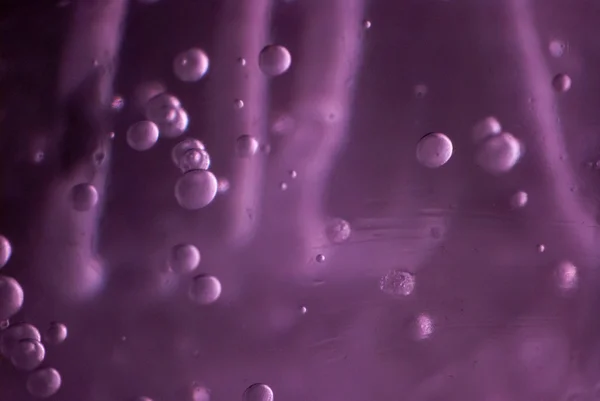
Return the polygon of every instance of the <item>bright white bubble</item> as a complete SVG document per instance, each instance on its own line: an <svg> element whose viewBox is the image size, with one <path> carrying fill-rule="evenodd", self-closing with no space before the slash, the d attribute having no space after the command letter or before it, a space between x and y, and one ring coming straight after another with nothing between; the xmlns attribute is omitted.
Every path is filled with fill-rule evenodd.
<svg viewBox="0 0 600 401"><path fill-rule="evenodd" d="M451 141L447 136L442 133L430 133L421 138L418 143L417 146L416 156L418 161L424 166L430 168L437 168L447 163L451 157L453 152L453 146Z"/></svg>
<svg viewBox="0 0 600 401"><path fill-rule="evenodd" d="M198 248L191 244L177 244L170 251L168 263L170 268L177 273L186 273L196 269L200 262L201 256Z"/></svg>
<svg viewBox="0 0 600 401"><path fill-rule="evenodd" d="M1 235L0 236L0 268L4 267L6 265L10 258L12 254L12 246L10 242L5 236Z"/></svg>
<svg viewBox="0 0 600 401"><path fill-rule="evenodd" d="M159 128L153 121L141 121L131 125L126 134L127 142L132 149L139 151L144 151L153 147L156 143L159 137Z"/></svg>
<svg viewBox="0 0 600 401"><path fill-rule="evenodd" d="M220 296L222 289L220 281L216 277L208 275L198 275L192 280L189 292L190 299L194 302L201 305L207 305L216 301Z"/></svg>
<svg viewBox="0 0 600 401"><path fill-rule="evenodd" d="M522 208L527 204L528 200L528 194L523 191L519 191L517 192L511 196L510 200L510 204L512 208L516 209L518 208Z"/></svg>
<svg viewBox="0 0 600 401"><path fill-rule="evenodd" d="M71 198L72 204L74 209L81 212L88 211L94 207L97 203L99 198L96 188L91 184L85 183L81 183L74 186L71 190Z"/></svg>
<svg viewBox="0 0 600 401"><path fill-rule="evenodd" d="M40 369L29 374L26 385L28 392L35 397L43 398L47 398L57 393L61 386L62 381L61 376L56 369L48 367Z"/></svg>
<svg viewBox="0 0 600 401"><path fill-rule="evenodd" d="M175 186L175 196L180 206L186 209L191 210L199 209L204 207L211 203L215 197L217 192L218 184L216 177L211 172L203 170L194 170L186 173L179 178Z"/></svg>
<svg viewBox="0 0 600 401"><path fill-rule="evenodd" d="M268 45L262 49L259 55L259 66L263 73L269 76L275 76L280 75L287 71L291 65L292 60L289 52L285 47L278 45Z"/></svg>
<svg viewBox="0 0 600 401"><path fill-rule="evenodd" d="M209 68L209 58L203 50L196 48L192 48L177 55L173 62L173 69L175 76L184 82L194 82L200 80L207 72Z"/></svg>
<svg viewBox="0 0 600 401"><path fill-rule="evenodd" d="M24 295L22 287L20 285L14 278L5 276L0 276L0 320L4 320L9 318L18 312L22 307L24 299Z"/></svg>

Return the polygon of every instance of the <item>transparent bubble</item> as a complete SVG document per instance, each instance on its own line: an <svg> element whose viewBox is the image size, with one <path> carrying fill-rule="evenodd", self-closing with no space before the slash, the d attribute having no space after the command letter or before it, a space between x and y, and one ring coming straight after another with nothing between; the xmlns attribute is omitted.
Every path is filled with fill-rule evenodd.
<svg viewBox="0 0 600 401"><path fill-rule="evenodd" d="M567 48L567 47L566 43L560 40L554 39L556 40L552 40L549 44L549 50L551 55L555 57L561 57L565 52Z"/></svg>
<svg viewBox="0 0 600 401"><path fill-rule="evenodd" d="M521 157L522 153L522 149L520 141L511 134L505 132L500 134L487 138L480 146L477 152L476 161L483 169L492 174L499 174L508 172L514 167Z"/></svg>
<svg viewBox="0 0 600 401"><path fill-rule="evenodd" d="M52 322L46 331L44 336L44 340L47 344L56 345L60 344L66 340L68 332L66 325L62 323L56 322Z"/></svg>
<svg viewBox="0 0 600 401"><path fill-rule="evenodd" d="M170 251L168 263L170 268L177 273L186 273L196 269L199 264L201 259L201 255L197 247L191 244L176 244Z"/></svg>
<svg viewBox="0 0 600 401"><path fill-rule="evenodd" d="M12 254L12 246L10 242L5 236L1 235L0 236L0 268L4 267L10 259L10 258Z"/></svg>
<svg viewBox="0 0 600 401"><path fill-rule="evenodd" d="M176 110L175 109L173 118L171 120L158 124L160 134L167 138L175 138L183 134L187 130L189 123L189 119L186 109L180 108Z"/></svg>
<svg viewBox="0 0 600 401"><path fill-rule="evenodd" d="M71 190L71 199L73 207L77 211L88 211L96 205L98 201L99 197L96 188L91 184L85 183L81 183L74 186Z"/></svg>
<svg viewBox="0 0 600 401"><path fill-rule="evenodd" d="M29 374L26 385L28 392L35 397L46 398L51 396L57 393L61 386L62 380L58 371L53 368L50 367L37 370Z"/></svg>
<svg viewBox="0 0 600 401"><path fill-rule="evenodd" d="M512 195L510 199L510 203L511 207L515 209L524 207L527 204L528 200L528 194L523 191L519 191Z"/></svg>
<svg viewBox="0 0 600 401"><path fill-rule="evenodd" d="M150 99L152 99L166 92L166 87L161 83L157 81L150 81L141 84L136 88L134 97L136 106L141 110L146 110L146 106Z"/></svg>
<svg viewBox="0 0 600 401"><path fill-rule="evenodd" d="M414 90L415 96L418 98L424 98L428 91L428 87L424 84L417 84L419 85L415 85Z"/></svg>
<svg viewBox="0 0 600 401"><path fill-rule="evenodd" d="M325 262L325 255L321 254L317 254L316 259L315 257L316 262L321 263Z"/></svg>
<svg viewBox="0 0 600 401"><path fill-rule="evenodd" d="M432 318L427 314L419 314L412 323L411 328L412 334L416 340L423 340L429 338L433 334L434 330L434 323Z"/></svg>
<svg viewBox="0 0 600 401"><path fill-rule="evenodd" d="M140 121L130 126L126 134L127 142L132 149L139 151L144 151L153 147L156 143L159 137L159 128L153 121Z"/></svg>
<svg viewBox="0 0 600 401"><path fill-rule="evenodd" d="M19 283L13 278L5 276L0 276L0 320L4 320L9 318L18 312L21 308L23 304L24 298L23 290Z"/></svg>
<svg viewBox="0 0 600 401"><path fill-rule="evenodd" d="M253 155L257 152L259 148L259 144L257 140L253 136L249 135L240 135L236 140L235 146L236 154L240 157L244 158L249 157Z"/></svg>
<svg viewBox="0 0 600 401"><path fill-rule="evenodd" d="M414 291L415 285L415 276L409 272L395 269L390 271L380 279L380 290L386 294L396 296L408 296Z"/></svg>
<svg viewBox="0 0 600 401"><path fill-rule="evenodd" d="M179 166L182 172L185 173L194 170L208 170L211 162L209 154L205 150L197 149L189 149L181 157Z"/></svg>
<svg viewBox="0 0 600 401"><path fill-rule="evenodd" d="M556 270L555 275L558 288L563 291L569 291L574 289L577 287L579 279L578 278L578 270L576 266L572 263L568 261L563 261L558 264Z"/></svg>
<svg viewBox="0 0 600 401"><path fill-rule="evenodd" d="M234 102L234 106L236 109L240 109L244 107L244 103L243 100L239 99L235 99Z"/></svg>
<svg viewBox="0 0 600 401"><path fill-rule="evenodd" d="M218 179L218 192L221 193L226 193L229 189L230 188L230 184L229 180L223 177L222 177Z"/></svg>
<svg viewBox="0 0 600 401"><path fill-rule="evenodd" d="M17 345L11 354L11 362L15 368L27 371L37 368L43 361L45 357L45 348L38 340L32 339L22 339L17 344Z"/></svg>
<svg viewBox="0 0 600 401"><path fill-rule="evenodd" d="M222 289L220 281L216 277L208 275L197 275L192 281L189 292L190 299L196 303L202 305L207 305L213 303L219 298Z"/></svg>
<svg viewBox="0 0 600 401"><path fill-rule="evenodd" d="M371 21L367 20L363 20L363 28L368 29L370 29L372 25Z"/></svg>
<svg viewBox="0 0 600 401"><path fill-rule="evenodd" d="M305 314L307 313L307 307L303 306L300 309L300 313L304 315Z"/></svg>
<svg viewBox="0 0 600 401"><path fill-rule="evenodd" d="M281 182L279 186L280 190L282 191L286 191L288 188L288 184L285 182Z"/></svg>
<svg viewBox="0 0 600 401"><path fill-rule="evenodd" d="M182 106L178 98L170 94L165 93L161 93L147 101L145 108L145 114L147 119L156 123L160 127L161 124L169 123L176 119L176 113Z"/></svg>
<svg viewBox="0 0 600 401"><path fill-rule="evenodd" d="M115 95L111 103L111 108L116 111L120 111L124 108L125 104L125 101L123 97L119 95Z"/></svg>
<svg viewBox="0 0 600 401"><path fill-rule="evenodd" d="M17 348L20 341L26 339L41 341L41 337L40 333L36 327L28 323L20 323L12 325L2 332L0 338L0 352L6 357L10 358Z"/></svg>
<svg viewBox="0 0 600 401"><path fill-rule="evenodd" d="M260 383L256 383L249 386L244 392L242 397L244 401L273 401L274 397L273 391L268 385Z"/></svg>
<svg viewBox="0 0 600 401"><path fill-rule="evenodd" d="M175 186L175 196L180 206L186 209L191 210L199 209L204 207L211 203L216 196L218 183L216 177L211 172L203 170L194 170L186 173L179 178Z"/></svg>
<svg viewBox="0 0 600 401"><path fill-rule="evenodd" d="M237 60L238 64L241 66L245 66L247 63L245 58L241 57L240 56Z"/></svg>
<svg viewBox="0 0 600 401"><path fill-rule="evenodd" d="M543 244L537 244L536 247L536 251L537 249L538 253L541 253L545 252L546 248L545 250L545 245Z"/></svg>
<svg viewBox="0 0 600 401"><path fill-rule="evenodd" d="M290 170L289 173L290 177L293 179L297 178L297 171L293 170Z"/></svg>
<svg viewBox="0 0 600 401"><path fill-rule="evenodd" d="M292 60L289 52L285 47L277 45L266 45L261 51L259 55L259 66L263 73L269 76L275 76L280 75L287 71L291 65Z"/></svg>
<svg viewBox="0 0 600 401"><path fill-rule="evenodd" d="M204 144L200 141L194 138L186 138L181 141L174 146L171 153L171 157L174 165L180 169L180 161L185 153L186 152L191 149L205 150Z"/></svg>
<svg viewBox="0 0 600 401"><path fill-rule="evenodd" d="M430 168L437 168L448 162L452 155L453 151L453 146L451 140L445 135L441 133L430 133L421 138L417 145L416 158L424 166Z"/></svg>
<svg viewBox="0 0 600 401"><path fill-rule="evenodd" d="M489 116L476 123L473 129L473 138L475 142L479 142L491 136L497 135L501 133L502 129L501 125L497 118L493 116Z"/></svg>
<svg viewBox="0 0 600 401"><path fill-rule="evenodd" d="M177 55L173 62L173 70L176 77L184 82L194 82L200 80L207 72L209 68L209 58L203 50L196 48L192 48Z"/></svg>
<svg viewBox="0 0 600 401"><path fill-rule="evenodd" d="M572 82L571 78L566 74L558 74L552 79L552 84L554 88L557 92L565 92L569 90L571 88Z"/></svg>
<svg viewBox="0 0 600 401"><path fill-rule="evenodd" d="M326 231L327 236L331 242L336 243L341 243L347 241L351 234L351 227L348 221L340 218L336 218L330 220L327 226Z"/></svg>

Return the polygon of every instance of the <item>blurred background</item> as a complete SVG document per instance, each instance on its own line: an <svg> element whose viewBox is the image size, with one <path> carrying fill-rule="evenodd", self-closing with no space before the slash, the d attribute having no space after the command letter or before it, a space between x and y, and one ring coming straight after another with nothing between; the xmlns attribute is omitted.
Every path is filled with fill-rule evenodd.
<svg viewBox="0 0 600 401"><path fill-rule="evenodd" d="M123 401L442 401L588 401L600 399L600 364L598 208L600 184L600 52L596 44L600 3L588 0L0 0L0 401L54 400Z"/></svg>

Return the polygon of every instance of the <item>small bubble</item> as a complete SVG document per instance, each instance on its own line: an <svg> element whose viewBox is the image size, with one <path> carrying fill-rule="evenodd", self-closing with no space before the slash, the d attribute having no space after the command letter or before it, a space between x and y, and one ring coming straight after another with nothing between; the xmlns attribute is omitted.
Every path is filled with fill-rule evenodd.
<svg viewBox="0 0 600 401"><path fill-rule="evenodd" d="M200 80L207 72L209 68L209 58L203 50L197 48L193 48L180 53L176 56L173 62L173 72L177 78L184 82L194 82Z"/></svg>
<svg viewBox="0 0 600 401"><path fill-rule="evenodd" d="M476 163L489 173L494 174L500 174L508 172L515 166L522 156L522 147L520 141L511 134L506 132L489 137L480 145L476 155Z"/></svg>
<svg viewBox="0 0 600 401"><path fill-rule="evenodd" d="M193 149L205 150L204 144L200 141L194 138L186 138L181 141L175 145L172 149L171 154L172 162L176 167L180 168L181 160L183 156L188 150Z"/></svg>
<svg viewBox="0 0 600 401"><path fill-rule="evenodd" d="M124 107L125 106L125 102L123 97L119 95L115 95L111 103L111 108L116 111L121 111Z"/></svg>
<svg viewBox="0 0 600 401"><path fill-rule="evenodd" d="M540 244L536 245L536 248L538 253L542 253L545 252L545 245L543 244Z"/></svg>
<svg viewBox="0 0 600 401"><path fill-rule="evenodd" d="M179 167L183 173L194 170L208 170L211 162L209 154L205 150L199 149L189 149L181 156Z"/></svg>
<svg viewBox="0 0 600 401"><path fill-rule="evenodd" d="M240 99L235 99L234 102L234 108L238 109L242 109L244 106L244 102Z"/></svg>
<svg viewBox="0 0 600 401"><path fill-rule="evenodd" d="M255 383L248 387L244 392L242 397L244 401L273 401L274 395L272 389L268 385L260 383Z"/></svg>
<svg viewBox="0 0 600 401"><path fill-rule="evenodd" d="M9 261L12 254L12 246L10 242L5 236L1 235L0 236L0 268L4 267L8 262Z"/></svg>
<svg viewBox="0 0 600 401"><path fill-rule="evenodd" d="M371 21L370 21L366 19L364 19L362 24L364 29L370 29L372 25Z"/></svg>
<svg viewBox="0 0 600 401"><path fill-rule="evenodd" d="M230 183L228 179L223 177L220 177L218 180L218 192L224 194L222 193L226 193L229 189L230 187Z"/></svg>
<svg viewBox="0 0 600 401"><path fill-rule="evenodd" d="M557 92L565 92L569 90L571 88L572 82L571 78L568 75L564 74L558 74L552 79L552 84L554 88Z"/></svg>
<svg viewBox="0 0 600 401"><path fill-rule="evenodd" d="M261 51L259 55L259 66L263 73L269 76L275 76L280 75L287 71L290 68L292 60L289 52L285 47L278 45L266 45Z"/></svg>
<svg viewBox="0 0 600 401"><path fill-rule="evenodd" d="M326 228L326 233L329 240L334 243L341 243L347 241L351 234L351 227L348 221L340 218L334 218L329 221Z"/></svg>
<svg viewBox="0 0 600 401"><path fill-rule="evenodd" d="M424 166L430 168L437 168L447 163L451 158L453 151L453 146L451 140L445 135L441 133L430 133L421 138L418 143L417 146L416 156L418 161Z"/></svg>
<svg viewBox="0 0 600 401"><path fill-rule="evenodd" d="M17 323L10 326L0 334L0 353L9 359L17 349L20 341L26 339L30 339L38 341L41 341L41 336L39 330L34 326L28 323Z"/></svg>
<svg viewBox="0 0 600 401"><path fill-rule="evenodd" d="M140 121L130 126L126 134L127 142L132 149L139 151L144 151L153 147L156 143L159 137L159 128L153 121Z"/></svg>
<svg viewBox="0 0 600 401"><path fill-rule="evenodd" d="M201 259L200 253L197 247L191 244L176 244L170 251L168 263L170 268L177 273L187 273L197 268Z"/></svg>
<svg viewBox="0 0 600 401"><path fill-rule="evenodd" d="M433 334L434 330L434 324L433 320L429 315L425 314L421 314L416 317L412 329L414 337L418 340L423 340L429 338Z"/></svg>
<svg viewBox="0 0 600 401"><path fill-rule="evenodd" d="M44 340L47 344L56 345L63 343L67 339L68 331L66 325L62 323L56 322L52 322L46 332L44 338Z"/></svg>
<svg viewBox="0 0 600 401"><path fill-rule="evenodd" d="M558 58L562 56L565 52L567 48L567 47L566 43L560 40L556 39L552 40L549 44L549 50L551 55Z"/></svg>
<svg viewBox="0 0 600 401"><path fill-rule="evenodd" d="M29 371L38 367L43 361L45 357L45 349L39 341L34 339L23 339L18 342L18 344L11 354L11 362L16 369Z"/></svg>
<svg viewBox="0 0 600 401"><path fill-rule="evenodd" d="M175 197L180 206L189 210L194 210L202 208L210 204L216 196L218 183L216 178L212 172L204 170L193 170L186 173L177 180L175 187Z"/></svg>
<svg viewBox="0 0 600 401"><path fill-rule="evenodd" d="M424 98L428 91L428 87L424 84L417 84L419 85L415 85L414 90L415 96L418 98Z"/></svg>
<svg viewBox="0 0 600 401"><path fill-rule="evenodd" d="M192 301L200 305L206 305L211 304L217 300L220 296L222 289L220 281L216 277L202 274L195 277L192 281L189 292L189 296Z"/></svg>
<svg viewBox="0 0 600 401"><path fill-rule="evenodd" d="M77 211L83 212L84 211L88 211L94 207L97 203L99 198L96 188L91 184L85 183L81 183L74 186L71 190L71 199L73 208Z"/></svg>
<svg viewBox="0 0 600 401"><path fill-rule="evenodd" d="M510 204L513 209L523 208L527 203L528 201L528 194L523 191L519 191L517 192L511 196L510 200Z"/></svg>
<svg viewBox="0 0 600 401"><path fill-rule="evenodd" d="M281 191L286 191L288 188L288 184L285 182L281 182L279 186Z"/></svg>
<svg viewBox="0 0 600 401"><path fill-rule="evenodd" d="M240 135L236 140L235 147L236 153L239 157L246 158L252 156L256 153L259 148L259 144L255 137L248 135Z"/></svg>
<svg viewBox="0 0 600 401"><path fill-rule="evenodd" d="M57 393L61 386L62 379L59 373L56 369L48 367L49 368L43 368L33 372L28 376L26 386L29 393L35 397L46 398L51 396Z"/></svg>
<svg viewBox="0 0 600 401"><path fill-rule="evenodd" d="M294 170L290 170L289 173L290 177L293 179L297 178L297 172Z"/></svg>
<svg viewBox="0 0 600 401"><path fill-rule="evenodd" d="M473 129L473 138L475 142L479 142L491 136L497 135L501 133L502 127L500 123L496 117L492 116L487 116L489 117L484 118L476 123Z"/></svg>
<svg viewBox="0 0 600 401"><path fill-rule="evenodd" d="M568 261L563 261L557 266L555 274L558 286L560 290L564 291L568 291L572 290L576 288L578 284L578 270L575 265Z"/></svg>
<svg viewBox="0 0 600 401"><path fill-rule="evenodd" d="M303 305L300 309L300 313L303 315L307 313L307 308L304 306Z"/></svg>
<svg viewBox="0 0 600 401"><path fill-rule="evenodd" d="M24 299L24 294L21 286L14 278L6 276L0 276L0 320L8 319L18 312L22 307Z"/></svg>
<svg viewBox="0 0 600 401"><path fill-rule="evenodd" d="M210 392L207 388L203 386L195 385L192 390L192 401L210 401Z"/></svg>
<svg viewBox="0 0 600 401"><path fill-rule="evenodd" d="M241 66L245 66L246 64L247 63L245 58L241 57L240 56L237 60L238 64Z"/></svg>
<svg viewBox="0 0 600 401"><path fill-rule="evenodd" d="M325 255L321 254L318 254L315 259L317 261L315 262L321 263L325 262Z"/></svg>
<svg viewBox="0 0 600 401"><path fill-rule="evenodd" d="M394 269L389 271L386 275L381 278L380 283L380 290L386 294L397 296L408 296L414 291L415 285L415 276L412 274L406 271Z"/></svg>
<svg viewBox="0 0 600 401"><path fill-rule="evenodd" d="M109 137L111 140L115 138L115 134L114 132L110 132L109 135Z"/></svg>

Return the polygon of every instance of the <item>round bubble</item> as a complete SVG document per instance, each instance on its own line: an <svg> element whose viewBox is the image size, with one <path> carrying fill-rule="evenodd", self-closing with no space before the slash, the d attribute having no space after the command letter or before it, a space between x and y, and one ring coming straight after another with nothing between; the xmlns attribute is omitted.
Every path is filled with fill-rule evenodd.
<svg viewBox="0 0 600 401"><path fill-rule="evenodd" d="M416 86L415 84L414 90L415 96L418 98L424 98L428 91L428 87L424 84L417 84Z"/></svg>
<svg viewBox="0 0 600 401"><path fill-rule="evenodd" d="M24 298L23 290L19 283L13 278L5 276L0 276L0 320L4 320L9 318L18 312L21 308L23 304Z"/></svg>
<svg viewBox="0 0 600 401"><path fill-rule="evenodd" d="M552 40L549 44L549 50L552 56L557 57L561 57L564 53L566 51L567 47L566 43L560 40L556 39Z"/></svg>
<svg viewBox="0 0 600 401"><path fill-rule="evenodd" d="M242 109L244 107L244 103L243 100L239 99L235 99L234 102L234 108L238 109Z"/></svg>
<svg viewBox="0 0 600 401"><path fill-rule="evenodd" d="M120 111L124 108L125 104L125 101L123 97L119 95L115 95L111 103L111 108L116 111Z"/></svg>
<svg viewBox="0 0 600 401"><path fill-rule="evenodd" d="M205 150L199 149L189 149L181 156L179 167L183 173L185 173L194 170L208 170L211 162L209 154Z"/></svg>
<svg viewBox="0 0 600 401"><path fill-rule="evenodd" d="M182 108L175 110L175 114L173 119L169 121L158 124L160 134L167 138L175 138L183 134L187 130L189 123L189 118L186 110Z"/></svg>
<svg viewBox="0 0 600 401"><path fill-rule="evenodd" d="M35 371L29 374L26 384L26 388L31 395L41 398L47 398L57 393L61 386L62 380L60 374L55 368L47 367Z"/></svg>
<svg viewBox="0 0 600 401"><path fill-rule="evenodd" d="M324 254L317 254L315 258L316 262L321 263L325 262L326 258Z"/></svg>
<svg viewBox="0 0 600 401"><path fill-rule="evenodd" d="M568 261L563 261L558 264L556 271L556 276L557 284L560 290L567 291L572 290L576 288L578 284L578 274L577 267L572 263Z"/></svg>
<svg viewBox="0 0 600 401"><path fill-rule="evenodd" d="M191 210L199 209L204 207L211 203L215 197L217 192L218 184L216 177L211 172L203 170L194 170L186 173L177 180L175 187L175 196L180 206L186 209Z"/></svg>
<svg viewBox="0 0 600 401"><path fill-rule="evenodd" d="M510 200L510 204L512 208L516 209L518 208L522 208L527 204L528 200L528 194L523 191L519 191L517 192L511 196Z"/></svg>
<svg viewBox="0 0 600 401"><path fill-rule="evenodd" d="M154 122L159 125L171 122L175 120L177 112L182 106L178 98L172 95L165 93L161 93L147 101L145 108L145 114L147 119Z"/></svg>
<svg viewBox="0 0 600 401"><path fill-rule="evenodd" d="M251 385L244 391L243 396L243 401L273 401L274 397L273 391L268 385L260 383L256 383Z"/></svg>
<svg viewBox="0 0 600 401"><path fill-rule="evenodd" d="M204 144L200 141L194 138L186 138L181 141L175 145L172 149L171 154L172 161L175 166L179 168L180 166L180 161L185 152L191 149L196 149L205 150Z"/></svg>
<svg viewBox="0 0 600 401"><path fill-rule="evenodd" d="M429 338L433 334L434 330L434 324L433 320L429 315L425 314L419 314L414 320L412 326L412 333L415 339L419 340L423 340Z"/></svg>
<svg viewBox="0 0 600 401"><path fill-rule="evenodd" d="M227 192L228 191L230 187L230 183L228 179L223 177L222 177L218 179L218 192L222 194Z"/></svg>
<svg viewBox="0 0 600 401"><path fill-rule="evenodd" d="M72 204L74 209L81 212L88 211L94 207L97 203L99 198L96 188L92 185L87 183L81 183L74 186L71 190L71 198Z"/></svg>
<svg viewBox="0 0 600 401"><path fill-rule="evenodd" d="M207 72L209 68L209 58L203 50L196 48L192 48L177 55L173 62L173 70L176 77L184 82L194 82L200 80Z"/></svg>
<svg viewBox="0 0 600 401"><path fill-rule="evenodd" d="M415 285L415 276L409 272L400 270L392 270L380 279L380 290L386 294L396 296L408 296L414 291Z"/></svg>
<svg viewBox="0 0 600 401"><path fill-rule="evenodd" d="M571 78L568 75L564 74L557 74L553 79L552 84L554 88L557 92L565 92L569 90L571 88L572 82Z"/></svg>
<svg viewBox="0 0 600 401"><path fill-rule="evenodd" d="M166 87L162 83L155 81L151 81L140 84L136 89L134 97L136 106L141 110L146 111L146 106L149 100L157 96L166 92Z"/></svg>
<svg viewBox="0 0 600 401"><path fill-rule="evenodd" d="M202 305L207 305L216 301L220 296L222 288L220 281L216 277L208 275L197 275L192 281L189 292L190 299L196 303Z"/></svg>
<svg viewBox="0 0 600 401"><path fill-rule="evenodd" d="M0 268L4 267L6 265L10 258L12 254L12 246L10 242L5 236L1 235L0 236Z"/></svg>
<svg viewBox="0 0 600 401"><path fill-rule="evenodd" d="M195 385L192 390L192 401L210 401L210 390L207 388L203 386L199 385Z"/></svg>
<svg viewBox="0 0 600 401"><path fill-rule="evenodd" d="M187 273L197 268L201 259L200 253L197 247L191 244L178 244L171 249L168 262L170 268L177 273Z"/></svg>
<svg viewBox="0 0 600 401"><path fill-rule="evenodd" d="M249 157L253 155L257 152L259 148L259 144L257 140L253 136L249 135L240 135L236 140L235 148L236 150L236 154L240 157L245 158Z"/></svg>
<svg viewBox="0 0 600 401"><path fill-rule="evenodd" d="M477 152L476 161L483 169L492 174L499 174L508 172L514 167L519 160L522 154L521 143L511 134L506 132L487 138L480 146Z"/></svg>
<svg viewBox="0 0 600 401"><path fill-rule="evenodd" d="M144 151L153 147L156 143L159 137L159 128L153 121L140 121L130 126L126 134L127 142L132 149L139 151Z"/></svg>
<svg viewBox="0 0 600 401"><path fill-rule="evenodd" d="M259 67L263 73L269 76L275 76L280 75L287 71L290 68L292 60L289 52L285 47L278 45L266 45L261 51L259 55Z"/></svg>
<svg viewBox="0 0 600 401"><path fill-rule="evenodd" d="M479 142L491 136L500 134L502 129L501 125L497 118L489 116L476 123L473 129L473 138L475 142Z"/></svg>
<svg viewBox="0 0 600 401"><path fill-rule="evenodd" d="M18 369L28 371L37 368L43 361L45 357L45 348L40 342L34 339L22 339L17 344L17 345L11 354L11 361L14 367Z"/></svg>
<svg viewBox="0 0 600 401"><path fill-rule="evenodd" d="M52 322L48 328L44 336L44 340L47 344L56 345L60 344L66 340L68 332L66 325L62 323L56 322Z"/></svg>
<svg viewBox="0 0 600 401"><path fill-rule="evenodd" d="M350 237L351 231L351 227L348 221L340 218L336 218L329 221L326 229L329 240L334 243L341 243L346 241Z"/></svg>
<svg viewBox="0 0 600 401"><path fill-rule="evenodd" d="M451 141L447 136L442 133L430 133L421 138L417 145L416 158L424 166L430 168L436 168L441 166L448 162L452 155L453 151L453 146Z"/></svg>
<svg viewBox="0 0 600 401"><path fill-rule="evenodd" d="M0 334L0 352L6 357L10 358L17 348L20 341L26 339L41 341L41 337L40 333L36 327L27 323L20 323L11 325Z"/></svg>

